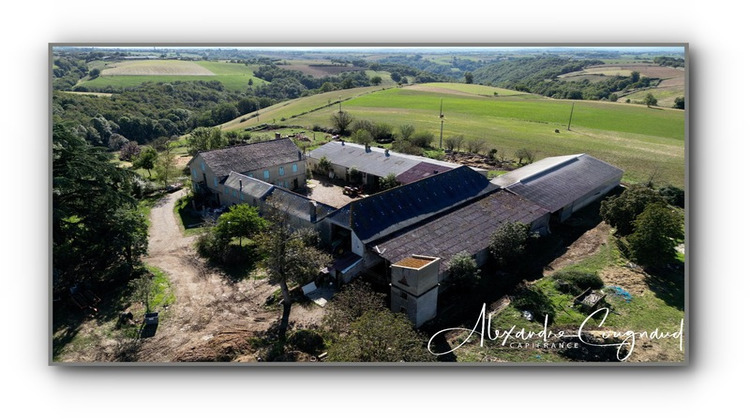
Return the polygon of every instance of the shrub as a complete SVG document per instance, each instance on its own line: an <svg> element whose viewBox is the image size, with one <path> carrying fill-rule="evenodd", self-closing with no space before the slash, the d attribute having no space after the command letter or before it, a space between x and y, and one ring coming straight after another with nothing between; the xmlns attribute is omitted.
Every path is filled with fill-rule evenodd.
<svg viewBox="0 0 750 420"><path fill-rule="evenodd" d="M430 146L434 141L434 134L424 131L422 132L418 132L412 135L409 141L412 145L421 148L425 148Z"/></svg>
<svg viewBox="0 0 750 420"><path fill-rule="evenodd" d="M617 197L611 197L603 200L600 206L600 214L602 219L617 230L617 234L623 236L633 233L635 220L645 209L649 204L656 203L664 203L664 199L655 191L643 185L637 185L627 189Z"/></svg>
<svg viewBox="0 0 750 420"><path fill-rule="evenodd" d="M551 277L555 280L556 286L561 292L576 295L583 293L587 288L595 289L599 289L604 286L603 282L599 276L595 273L591 273L572 270L568 271L557 272Z"/></svg>
<svg viewBox="0 0 750 420"><path fill-rule="evenodd" d="M324 341L322 336L316 332L311 330L297 330L289 338L287 343L298 350L309 354L316 355L324 351L325 347Z"/></svg>
<svg viewBox="0 0 750 420"><path fill-rule="evenodd" d="M479 283L480 277L480 271L474 258L467 251L462 251L451 258L448 269L452 283L459 286L466 287L472 287Z"/></svg>
<svg viewBox="0 0 750 420"><path fill-rule="evenodd" d="M540 322L544 320L544 316L548 315L550 323L553 322L556 314L552 301L540 290L534 286L529 287L525 287L518 293L517 293L513 302L513 306L518 310L531 312L535 319Z"/></svg>
<svg viewBox="0 0 750 420"><path fill-rule="evenodd" d="M671 205L683 208L685 203L684 190L674 186L668 185L669 186L661 187L658 191L659 195L662 197Z"/></svg>
<svg viewBox="0 0 750 420"><path fill-rule="evenodd" d="M532 236L529 225L518 222L514 223L503 223L492 236L490 244L490 250L491 254L501 267L509 268L513 264L522 260L526 253L527 246Z"/></svg>

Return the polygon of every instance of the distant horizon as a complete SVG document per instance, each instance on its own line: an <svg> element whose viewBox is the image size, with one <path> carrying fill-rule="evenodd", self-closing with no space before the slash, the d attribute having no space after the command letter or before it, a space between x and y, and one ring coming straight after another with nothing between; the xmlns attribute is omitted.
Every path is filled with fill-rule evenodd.
<svg viewBox="0 0 750 420"><path fill-rule="evenodd" d="M412 52L416 51L431 52L477 52L540 51L551 50L566 51L570 50L579 51L595 51L641 53L668 52L673 53L684 53L686 45L671 44L655 45L629 45L625 44L621 46L607 44L603 45L553 45L535 44L514 46L510 45L413 45L370 45L364 44L360 46L354 45L250 45L215 44L202 46L193 44L178 45L165 43L167 44L111 45L82 45L66 44L56 45L52 44L52 48L101 49L145 50L152 49L187 50L234 50L257 51L334 52L367 52L371 51L384 52Z"/></svg>

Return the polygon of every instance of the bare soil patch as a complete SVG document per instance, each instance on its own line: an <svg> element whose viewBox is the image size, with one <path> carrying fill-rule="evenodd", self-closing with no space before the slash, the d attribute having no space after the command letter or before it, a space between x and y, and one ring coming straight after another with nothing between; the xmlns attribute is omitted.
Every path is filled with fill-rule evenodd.
<svg viewBox="0 0 750 420"><path fill-rule="evenodd" d="M647 283L645 274L638 270L624 267L607 267L600 272L599 274L605 285L620 286L632 295L641 295L650 288Z"/></svg>
<svg viewBox="0 0 750 420"><path fill-rule="evenodd" d="M545 268L544 275L547 276L558 270L581 261L586 258L597 253L607 242L610 228L605 222L601 222L595 227L582 235L568 247L564 254L557 258Z"/></svg>
<svg viewBox="0 0 750 420"><path fill-rule="evenodd" d="M167 275L176 301L167 308L160 308L159 323L154 336L140 340L134 356L134 361L145 362L211 361L254 360L248 340L257 334L262 334L280 322L283 308L266 306L265 302L279 287L268 282L261 271L243 281L233 282L219 272L208 267L196 254L193 247L196 236L183 236L173 211L175 202L187 192L181 190L163 197L151 210L149 234L149 254L144 263L160 268ZM77 338L82 344L73 349L65 348L58 360L65 362L105 362L116 361L118 352L123 343L112 334L113 322L92 318L83 321L77 328ZM313 304L303 306L296 304L291 309L290 326L301 328L315 328L322 321L323 309ZM133 302L127 310L135 310L139 304Z"/></svg>

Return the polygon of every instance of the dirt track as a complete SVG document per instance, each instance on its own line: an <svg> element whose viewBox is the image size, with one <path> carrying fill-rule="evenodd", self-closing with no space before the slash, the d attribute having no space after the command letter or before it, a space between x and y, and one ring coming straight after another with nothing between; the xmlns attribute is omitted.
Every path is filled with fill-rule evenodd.
<svg viewBox="0 0 750 420"><path fill-rule="evenodd" d="M192 245L196 237L183 237L173 211L175 201L186 193L182 190L169 195L156 204L151 212L151 224L149 232L149 255L145 260L146 264L158 267L166 273L172 285L176 301L161 317L156 336L144 340L138 359L143 362L168 362L180 360L199 360L211 355L215 349L214 340L229 333L251 337L254 333L267 330L281 316L281 308L268 308L264 306L265 299L276 289L263 279L249 279L235 284L217 273L206 268L202 260L197 257ZM323 313L323 309L313 305L307 308L294 305L289 321L299 327L319 323Z"/></svg>

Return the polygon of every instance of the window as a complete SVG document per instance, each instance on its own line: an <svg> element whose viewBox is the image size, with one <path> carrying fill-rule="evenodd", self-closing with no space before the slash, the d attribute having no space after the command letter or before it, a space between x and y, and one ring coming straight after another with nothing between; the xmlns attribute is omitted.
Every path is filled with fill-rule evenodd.
<svg viewBox="0 0 750 420"><path fill-rule="evenodd" d="M233 191L232 194L233 197L237 197L237 191Z"/></svg>
<svg viewBox="0 0 750 420"><path fill-rule="evenodd" d="M224 188L224 192L225 194L229 194L229 190L228 187L225 186Z"/></svg>
<svg viewBox="0 0 750 420"><path fill-rule="evenodd" d="M218 187L218 179L216 176L214 179L214 186L217 187Z"/></svg>
<svg viewBox="0 0 750 420"><path fill-rule="evenodd" d="M269 170L264 170L263 177L264 175L264 179L268 179L270 178L270 174Z"/></svg>
<svg viewBox="0 0 750 420"><path fill-rule="evenodd" d="M197 172L194 168L192 171L192 174L194 179L197 178Z"/></svg>
<svg viewBox="0 0 750 420"><path fill-rule="evenodd" d="M297 173L298 171L298 167L296 163L294 164L292 164L292 169L293 173Z"/></svg>
<svg viewBox="0 0 750 420"><path fill-rule="evenodd" d="M279 175L282 176L284 175L284 167L282 166L280 167L279 168Z"/></svg>
<svg viewBox="0 0 750 420"><path fill-rule="evenodd" d="M203 171L205 171L205 163L203 162L200 163L201 169Z"/></svg>
<svg viewBox="0 0 750 420"><path fill-rule="evenodd" d="M253 174L251 173L249 173L246 175L250 178L254 177L253 176Z"/></svg>

